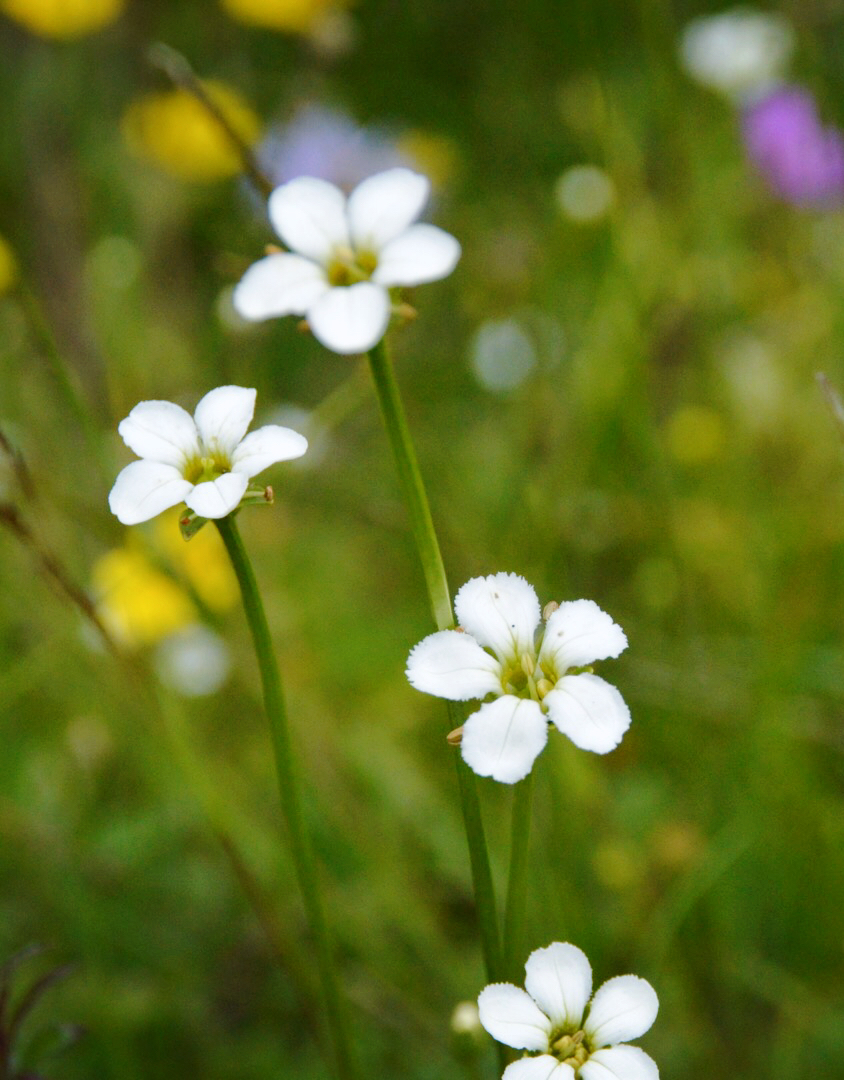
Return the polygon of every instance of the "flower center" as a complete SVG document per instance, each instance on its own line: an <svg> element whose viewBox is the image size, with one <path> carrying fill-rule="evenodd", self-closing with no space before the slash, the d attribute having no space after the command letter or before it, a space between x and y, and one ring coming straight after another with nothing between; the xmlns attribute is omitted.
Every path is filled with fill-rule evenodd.
<svg viewBox="0 0 844 1080"><path fill-rule="evenodd" d="M584 1041L585 1033L582 1029L572 1034L563 1034L551 1042L550 1048L555 1057L561 1062L572 1067L576 1071L589 1059L590 1053Z"/></svg>
<svg viewBox="0 0 844 1080"><path fill-rule="evenodd" d="M336 247L326 269L330 286L348 286L370 279L377 266L377 257L375 253L365 250L355 251L349 247Z"/></svg>
<svg viewBox="0 0 844 1080"><path fill-rule="evenodd" d="M231 471L229 462L221 457L207 456L203 457L196 457L188 461L183 471L183 477L195 485L207 481L213 481L222 474Z"/></svg>

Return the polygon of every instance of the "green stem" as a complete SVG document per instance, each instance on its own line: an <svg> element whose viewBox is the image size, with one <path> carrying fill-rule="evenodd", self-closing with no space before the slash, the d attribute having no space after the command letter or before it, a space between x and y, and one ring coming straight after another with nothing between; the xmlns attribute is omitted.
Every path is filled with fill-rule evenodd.
<svg viewBox="0 0 844 1080"><path fill-rule="evenodd" d="M522 942L526 908L533 787L533 770L516 785L513 795L510 862L507 899L504 922L503 949L505 977L517 980L524 963Z"/></svg>
<svg viewBox="0 0 844 1080"><path fill-rule="evenodd" d="M315 947L337 1074L340 1080L354 1080L356 1073L351 1052L345 1006L340 994L334 972L332 948L320 893L315 864L301 806L298 772L295 764L279 671L272 645L266 616L254 573L233 515L215 521L240 585L244 608L251 632L261 675L266 713L270 723L281 805L287 825L292 855Z"/></svg>
<svg viewBox="0 0 844 1080"><path fill-rule="evenodd" d="M438 630L451 629L454 624L449 587L424 485L386 342L382 340L369 353L370 368L383 419L411 520L414 538L422 566L432 613ZM486 970L491 981L502 980L502 960L494 889L475 776L458 755L457 768L463 817L470 857L474 893ZM457 714L457 708L449 702L449 717ZM459 722L450 724L452 729L459 726Z"/></svg>
<svg viewBox="0 0 844 1080"><path fill-rule="evenodd" d="M386 342L382 339L369 353L370 367L384 422L410 516L414 538L421 562L432 612L438 630L452 628L454 624L449 588L427 497Z"/></svg>

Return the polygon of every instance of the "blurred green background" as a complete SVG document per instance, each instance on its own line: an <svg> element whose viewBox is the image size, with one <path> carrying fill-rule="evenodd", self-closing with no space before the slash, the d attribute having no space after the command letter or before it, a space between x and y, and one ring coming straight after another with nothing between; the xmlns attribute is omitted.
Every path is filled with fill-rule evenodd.
<svg viewBox="0 0 844 1080"><path fill-rule="evenodd" d="M252 3L286 25L268 26L209 0L129 0L122 11L82 0L105 24L59 41L53 25L23 25L49 4L0 2L0 236L0 432L25 461L29 480L3 454L0 619L0 960L35 942L51 950L20 970L15 993L52 964L75 965L24 1027L22 1049L53 1023L80 1024L84 1037L38 1070L50 1078L323 1077L314 964L282 833L269 745L247 631L212 543L188 564L173 519L125 531L108 512L107 491L129 457L115 428L137 400L162 397L192 408L206 391L227 381L258 388L257 424L279 418L310 433L312 454L269 473L277 505L242 514L242 529L268 603L307 786L307 802L364 1073L424 1080L497 1075L491 1040L460 1050L448 1026L453 1008L485 985L444 707L410 689L402 673L409 648L432 629L417 561L373 395L360 361L329 354L288 319L246 328L230 314L230 287L274 237L230 150L184 100L137 112L170 83L146 58L152 42L166 42L241 100L243 134L283 132L307 104L339 110L435 178L428 218L458 236L465 252L454 276L413 296L420 318L394 335L395 359L454 590L471 576L509 570L525 575L545 601L590 596L625 628L631 648L602 673L622 690L635 721L617 752L596 758L554 735L538 762L526 950L568 939L588 952L598 982L631 970L657 987L661 1016L641 1042L668 1078L844 1077L844 780L842 600L844 509L841 440L814 377L819 369L844 388L844 214L796 209L775 200L744 160L734 110L683 72L676 47L685 22L717 6L659 0L492 3L362 0L353 7ZM218 693L193 698L156 684L149 671L162 663L157 618L182 603L229 644L233 671ZM123 629L129 663L104 650L49 568L106 607L104 556L133 552L164 591L132 631ZM781 6L796 28L795 70L818 94L827 120L844 122L841 2L804 0ZM495 871L503 886L508 848L510 789L480 782ZM560 179L581 164L597 168L586 188L603 194L588 214Z"/></svg>

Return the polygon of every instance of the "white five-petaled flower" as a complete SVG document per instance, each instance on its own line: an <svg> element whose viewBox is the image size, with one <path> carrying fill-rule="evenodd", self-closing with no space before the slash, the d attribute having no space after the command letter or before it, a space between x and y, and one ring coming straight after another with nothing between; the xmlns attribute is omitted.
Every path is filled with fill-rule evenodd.
<svg viewBox="0 0 844 1080"><path fill-rule="evenodd" d="M558 942L533 952L526 963L525 991L509 983L489 984L478 997L480 1023L498 1042L531 1053L506 1067L502 1080L658 1080L659 1072L655 1062L640 1048L626 1044L651 1028L658 1011L658 997L647 980L628 974L607 980L590 999L593 973L586 955L574 945Z"/></svg>
<svg viewBox="0 0 844 1080"><path fill-rule="evenodd" d="M430 224L414 224L429 196L430 184L426 177L400 166L372 176L358 185L347 199L341 190L324 179L302 176L279 187L270 194L268 209L271 224L290 251L267 255L248 270L234 291L233 303L240 316L252 321L293 314L305 317L315 337L328 348L343 355L364 352L373 347L385 334L392 310L389 288L438 281L452 272L460 256L460 244L449 234Z"/></svg>
<svg viewBox="0 0 844 1080"><path fill-rule="evenodd" d="M464 760L476 773L510 784L525 778L547 741L548 720L580 748L604 754L617 746L630 723L630 713L618 690L591 672L590 663L619 655L628 645L624 632L591 600L568 601L556 607L549 615L540 639L538 632L542 618L536 592L522 577L507 572L469 580L457 593L454 609L460 629L440 631L427 637L410 652L406 675L416 689L452 700L470 700L496 695L465 720L460 747Z"/></svg>
<svg viewBox="0 0 844 1080"><path fill-rule="evenodd" d="M184 502L199 517L213 519L225 517L239 505L252 477L274 463L299 457L308 449L305 437L291 429L270 424L246 435L254 411L256 390L226 385L211 391L200 400L193 417L178 405L165 401L144 401L135 406L117 429L127 446L142 459L126 466L119 474L109 496L110 509L125 526L149 520L165 510Z"/></svg>

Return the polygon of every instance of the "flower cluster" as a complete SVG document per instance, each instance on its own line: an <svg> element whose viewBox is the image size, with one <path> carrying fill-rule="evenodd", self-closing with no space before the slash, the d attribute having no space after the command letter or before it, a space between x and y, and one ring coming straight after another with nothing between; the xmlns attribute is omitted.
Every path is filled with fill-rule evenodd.
<svg viewBox="0 0 844 1080"><path fill-rule="evenodd" d="M576 600L546 607L545 631L538 634L543 617L535 591L521 576L502 573L470 580L456 593L455 608L459 629L440 631L427 637L410 652L406 675L416 689L451 700L481 699L494 694L495 700L485 703L465 721L461 739L462 757L477 774L513 784L526 776L547 741L548 721L581 748L604 754L617 746L630 723L630 712L617 689L592 673L589 665L598 660L617 657L628 645L623 631L591 600Z"/></svg>
<svg viewBox="0 0 844 1080"><path fill-rule="evenodd" d="M315 177L299 177L272 191L268 207L271 223L289 251L272 253L251 266L235 289L233 303L239 314L249 321L294 314L305 317L315 337L326 347L342 355L368 351L383 337L391 316L390 288L436 281L450 274L459 259L461 247L451 235L430 224L414 224L428 199L430 184L426 177L399 166L368 178L356 187L348 198L335 185Z"/></svg>
<svg viewBox="0 0 844 1080"><path fill-rule="evenodd" d="M525 991L509 983L489 984L477 998L481 1025L499 1042L530 1054L506 1067L502 1080L658 1080L658 1067L643 1050L627 1043L650 1029L658 1013L658 997L648 981L629 974L607 980L592 997L592 970L586 955L574 945L556 942L531 954L526 964Z"/></svg>
<svg viewBox="0 0 844 1080"><path fill-rule="evenodd" d="M307 450L307 439L290 429L271 424L246 435L254 411L256 390L226 385L209 392L200 400L193 417L178 405L165 401L146 401L136 405L118 427L119 435L141 460L127 465L119 474L109 496L110 509L124 525L139 524L183 502L200 518L221 519L236 509L247 492L250 479L274 463L299 457Z"/></svg>

